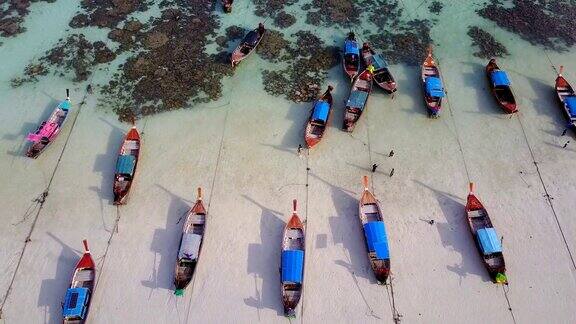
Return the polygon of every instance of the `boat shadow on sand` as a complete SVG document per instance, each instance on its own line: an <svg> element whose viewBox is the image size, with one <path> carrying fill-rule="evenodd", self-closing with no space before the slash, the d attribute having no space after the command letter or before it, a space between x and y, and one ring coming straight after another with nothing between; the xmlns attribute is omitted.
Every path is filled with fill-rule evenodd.
<svg viewBox="0 0 576 324"><path fill-rule="evenodd" d="M108 142L104 153L97 155L95 159L94 158L93 172L101 175L101 184L98 186L92 186L88 188L97 194L100 199L100 212L103 225L106 231L110 232L114 230L114 229L106 225L105 216L105 211L104 202L107 201L109 206L113 205L113 186L117 154L123 139L126 134L125 130L120 128L101 117L100 118L101 121L111 126L112 129L108 136ZM113 226L111 223L109 226Z"/></svg>
<svg viewBox="0 0 576 324"><path fill-rule="evenodd" d="M74 249L66 244L53 234L47 231L47 235L53 239L62 247L57 262L55 273L55 278L47 279L42 280L37 306L44 309L44 318L43 323L58 323L62 321L62 304L64 301L64 297L74 271L75 266L82 254L82 252Z"/></svg>
<svg viewBox="0 0 576 324"><path fill-rule="evenodd" d="M27 143L26 137L28 133L33 133L37 128L40 123L48 119L55 108L60 102L52 98L48 104L46 104L40 116L37 117L37 122L24 122L18 132L11 134L4 134L2 137L3 140L11 141L15 144L5 153L15 157L24 156L25 150L28 146L28 141ZM18 140L21 138L22 136L22 140Z"/></svg>
<svg viewBox="0 0 576 324"><path fill-rule="evenodd" d="M343 258L334 261L335 264L346 269L353 278L358 289L360 290L356 277L367 279L371 283L376 283L368 258L364 236L358 214L358 198L354 197L358 194L337 186L311 172L310 176L329 186L331 193L331 197L336 210L336 215L328 218L330 228L334 245L341 244Z"/></svg>
<svg viewBox="0 0 576 324"><path fill-rule="evenodd" d="M250 197L243 195L243 197L261 209L260 226L260 233L261 243L249 243L248 248L247 274L254 277L255 295L244 299L245 304L258 310L258 317L260 320L260 309L267 308L277 311L278 315L284 315L281 297L280 276L280 253L283 231L286 224L283 220L285 215L280 212L270 209L259 203ZM258 279L261 279L262 285L259 290L258 283Z"/></svg>
<svg viewBox="0 0 576 324"><path fill-rule="evenodd" d="M141 284L147 288L151 288L150 296L155 289L161 288L170 290L174 290L174 284L175 268L183 224L186 214L194 203L193 201L189 201L175 194L161 185L155 184L170 197L170 203L167 211L166 224L165 228L159 228L155 229L150 246L150 250L154 255L154 259L152 271L148 280L142 280ZM156 259L160 257L159 263Z"/></svg>
<svg viewBox="0 0 576 324"><path fill-rule="evenodd" d="M491 282L491 281L478 253L476 246L470 233L470 229L465 216L465 205L460 201L464 200L454 195L433 188L415 179L414 182L432 191L444 215L446 222L435 221L434 225L439 233L443 247L460 253L461 257L461 264L446 265L447 270L455 273L459 276L460 282L469 275L478 276L485 282Z"/></svg>

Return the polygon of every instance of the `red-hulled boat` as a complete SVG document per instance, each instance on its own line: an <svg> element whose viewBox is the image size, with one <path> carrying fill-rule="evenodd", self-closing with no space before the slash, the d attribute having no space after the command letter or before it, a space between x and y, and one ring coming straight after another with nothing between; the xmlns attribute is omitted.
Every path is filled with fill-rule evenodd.
<svg viewBox="0 0 576 324"><path fill-rule="evenodd" d="M328 125L332 109L333 99L331 93L333 86L328 86L328 88L324 94L315 102L305 130L305 141L308 148L311 148L320 142Z"/></svg>
<svg viewBox="0 0 576 324"><path fill-rule="evenodd" d="M364 43L361 52L362 56L365 66L373 65L374 69L374 82L387 93L391 94L397 90L397 86L395 80L388 67L388 63L381 54L375 54L375 52L372 48L369 43Z"/></svg>
<svg viewBox="0 0 576 324"><path fill-rule="evenodd" d="M514 113L518 111L516 101L510 85L511 85L510 81L505 71L501 70L497 64L495 59L491 59L486 67L486 73L491 91L499 105L508 113Z"/></svg>
<svg viewBox="0 0 576 324"><path fill-rule="evenodd" d="M134 179L139 158L141 141L140 136L135 126L133 126L126 136L119 151L117 162L113 187L114 199L114 204L117 205L125 204Z"/></svg>
<svg viewBox="0 0 576 324"><path fill-rule="evenodd" d="M434 118L438 117L442 106L442 99L445 95L444 88L442 82L442 80L438 66L432 55L432 46L428 50L428 54L422 65L421 77L424 90L424 100L430 117Z"/></svg>
<svg viewBox="0 0 576 324"><path fill-rule="evenodd" d="M65 324L80 324L85 322L87 317L90 303L94 292L96 268L88 247L87 240L83 240L84 248L84 253L82 257L78 262L75 268L71 283L66 293L64 302L62 306L63 322Z"/></svg>
<svg viewBox="0 0 576 324"><path fill-rule="evenodd" d="M574 89L562 75L563 70L563 66L561 66L555 83L555 88L559 101L562 105L563 111L568 123L568 126L576 130L576 93Z"/></svg>
<svg viewBox="0 0 576 324"><path fill-rule="evenodd" d="M303 225L297 213L297 201L293 199L293 213L284 230L281 251L282 249L281 262L281 290L285 316L290 317L295 317L295 310L298 304L302 294L304 266L305 242L305 234Z"/></svg>
<svg viewBox="0 0 576 324"><path fill-rule="evenodd" d="M249 56L254 51L261 41L266 31L263 24L259 22L259 27L247 33L240 43L236 48L231 55L231 62L232 68L236 66L243 60Z"/></svg>

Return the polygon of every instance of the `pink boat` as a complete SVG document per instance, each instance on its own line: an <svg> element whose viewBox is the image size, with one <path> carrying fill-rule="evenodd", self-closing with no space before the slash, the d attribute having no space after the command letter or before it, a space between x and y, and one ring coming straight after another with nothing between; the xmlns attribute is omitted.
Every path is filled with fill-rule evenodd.
<svg viewBox="0 0 576 324"><path fill-rule="evenodd" d="M69 89L66 89L67 96L65 100L60 103L53 111L48 120L42 122L34 133L28 133L27 140L32 142L27 151L26 156L33 158L37 158L50 143L55 140L68 117L71 106L69 95Z"/></svg>

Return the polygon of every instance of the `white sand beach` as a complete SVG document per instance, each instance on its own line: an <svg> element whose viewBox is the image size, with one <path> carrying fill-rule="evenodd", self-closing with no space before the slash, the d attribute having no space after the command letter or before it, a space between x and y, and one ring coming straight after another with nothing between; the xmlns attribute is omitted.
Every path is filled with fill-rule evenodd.
<svg viewBox="0 0 576 324"><path fill-rule="evenodd" d="M441 17L457 17L433 29L434 46L448 95L439 119L429 119L422 98L419 67L392 66L400 91L392 98L376 88L367 107L352 135L340 130L349 85L339 65L331 70L323 88L334 85L335 108L327 134L318 146L298 157L297 151L312 104L296 104L263 92L260 70L268 64L255 54L240 64L232 77L224 81L224 96L220 100L137 120L143 143L135 182L127 206L112 206L112 185L118 149L129 125L117 121L117 116L98 107L99 95L86 93L86 83L72 84L69 79L50 76L12 90L9 82L36 54L20 42L56 42L75 9L63 9L72 2L61 0L54 5L34 4L26 34L5 41L0 50L0 75L0 274L1 321L8 323L61 323L61 305L76 263L82 252L82 239L87 239L97 266L97 284L89 312L88 323L285 323L280 294L279 262L283 227L291 214L291 200L297 198L307 234L303 296L294 323L576 323L576 238L576 167L576 137L572 131L561 137L565 122L553 90L556 74L546 56L557 66L564 65L566 78L576 85L576 50L560 53L542 50L502 30L494 31L504 39L515 37L507 46L512 55L498 61L509 74L519 103L519 114L505 115L490 95L483 68L487 62L474 57L465 28L457 28L462 21L477 19L457 6L446 7ZM377 285L369 264L358 212L362 175L369 175L373 191L382 204L390 243L392 274L388 286ZM509 286L493 285L479 255L466 222L464 207L470 180L476 184L476 192L490 213L495 229L501 236ZM194 279L181 298L174 295L173 278L183 216L195 201L197 187L202 187L208 213L206 235ZM25 137L64 97L66 88L70 88L73 113L58 139L36 160L25 157ZM32 22L54 15L63 8L62 26L51 26L45 38L38 35L46 27ZM91 83L106 79L113 71L96 71ZM342 42L343 35L321 36ZM369 172L373 163L379 165L375 173ZM404 0L411 9L417 4Z"/></svg>

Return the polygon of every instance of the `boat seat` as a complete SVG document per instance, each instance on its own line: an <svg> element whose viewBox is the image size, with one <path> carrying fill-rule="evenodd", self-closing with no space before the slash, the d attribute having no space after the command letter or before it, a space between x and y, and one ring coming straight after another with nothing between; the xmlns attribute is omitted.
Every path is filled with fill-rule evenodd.
<svg viewBox="0 0 576 324"><path fill-rule="evenodd" d="M301 238L303 237L302 232L299 230L293 229L289 229L287 232L287 234L288 238L292 239L296 239Z"/></svg>
<svg viewBox="0 0 576 324"><path fill-rule="evenodd" d="M357 81L355 86L358 88L364 89L368 90L369 88L369 83L365 80L359 80Z"/></svg>
<svg viewBox="0 0 576 324"><path fill-rule="evenodd" d="M205 216L196 214L191 217L191 222L194 224L204 224L205 222Z"/></svg>
<svg viewBox="0 0 576 324"><path fill-rule="evenodd" d="M94 275L93 271L89 270L80 270L76 275L74 279L74 280L79 281L85 282L86 281L91 281L94 279Z"/></svg>
<svg viewBox="0 0 576 324"><path fill-rule="evenodd" d="M475 218L482 217L484 216L481 210L477 210L473 211L469 211L468 214L470 218Z"/></svg>
<svg viewBox="0 0 576 324"><path fill-rule="evenodd" d="M368 214L371 213L378 213L378 209L376 205L374 204L366 204L368 205L363 205L362 209L364 213Z"/></svg>
<svg viewBox="0 0 576 324"><path fill-rule="evenodd" d="M125 149L130 150L138 149L138 142L133 140L132 140L125 142Z"/></svg>

